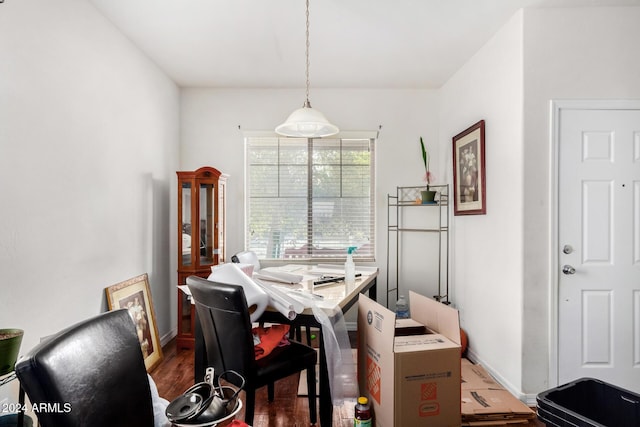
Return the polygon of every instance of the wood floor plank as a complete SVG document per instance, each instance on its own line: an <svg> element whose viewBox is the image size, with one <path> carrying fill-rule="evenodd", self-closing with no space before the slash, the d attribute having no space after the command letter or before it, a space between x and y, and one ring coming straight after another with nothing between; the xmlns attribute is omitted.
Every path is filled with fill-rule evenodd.
<svg viewBox="0 0 640 427"><path fill-rule="evenodd" d="M274 402L268 403L266 386L256 392L256 403L253 427L309 427L310 423L307 397L297 397L299 375L294 375L275 384ZM151 374L158 388L160 396L171 401L193 385L193 376L194 354L192 350L176 349L175 340L171 340L163 349L164 360ZM332 427L353 427L354 402L346 402L341 406L334 407ZM535 420L522 427L545 427L542 422ZM244 411L236 418L244 420ZM244 400L244 392L240 397ZM224 423L218 426L224 427Z"/></svg>

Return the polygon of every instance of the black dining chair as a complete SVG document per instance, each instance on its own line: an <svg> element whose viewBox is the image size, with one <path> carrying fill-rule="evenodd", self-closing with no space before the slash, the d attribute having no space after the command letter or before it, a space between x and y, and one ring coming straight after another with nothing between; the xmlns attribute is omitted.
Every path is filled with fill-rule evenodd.
<svg viewBox="0 0 640 427"><path fill-rule="evenodd" d="M36 414L40 425L44 427L90 426L95 427L135 427L154 426L154 413L151 389L136 329L131 317L126 309L104 313L71 326L39 344L17 362L15 372L32 405L44 408Z"/></svg>
<svg viewBox="0 0 640 427"><path fill-rule="evenodd" d="M255 402L255 390L266 385L268 389L268 401L274 401L274 382L306 369L311 424L317 423L316 397L316 380L315 367L317 360L317 350L298 342L291 340L289 345L277 348L266 357L256 360L251 323L243 286L213 282L196 276L189 276L186 282L194 300L205 343L208 366L213 367L216 374L231 370L240 373L246 380L245 422L250 425L253 421ZM229 376L229 381L233 383L234 376Z"/></svg>

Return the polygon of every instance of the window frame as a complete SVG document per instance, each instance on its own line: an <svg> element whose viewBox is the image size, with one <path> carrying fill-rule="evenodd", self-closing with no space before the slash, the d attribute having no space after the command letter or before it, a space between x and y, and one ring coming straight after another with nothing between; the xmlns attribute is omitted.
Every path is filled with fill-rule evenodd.
<svg viewBox="0 0 640 427"><path fill-rule="evenodd" d="M250 174L250 143L252 138L276 138L280 144L288 139L298 141L306 139L309 153L312 151L313 141L326 140L369 140L369 144L371 156L369 166L369 214L368 219L369 225L368 242L372 249L365 254L354 253L354 259L361 262L375 262L376 244L376 221L377 217L375 192L376 188L376 147L378 140L378 131L364 131L340 132L339 134L324 138L291 138L279 136L273 132L257 131L243 131L244 155L244 222L243 226L244 236L244 250L251 250L250 210L251 203ZM347 248L339 248L341 253L323 256L305 256L301 254L291 257L285 257L283 247L283 254L279 257L270 257L259 255L260 260L279 262L297 262L301 261L315 263L319 262L344 261L346 257ZM309 155L307 163L307 201L313 200L311 189L312 184L311 171L314 166ZM307 206L309 216L313 210L309 202ZM341 174L345 165L341 158L340 163ZM313 235L313 231L307 232L307 238ZM346 199L341 193L340 199ZM312 226L312 222L307 222L308 226Z"/></svg>

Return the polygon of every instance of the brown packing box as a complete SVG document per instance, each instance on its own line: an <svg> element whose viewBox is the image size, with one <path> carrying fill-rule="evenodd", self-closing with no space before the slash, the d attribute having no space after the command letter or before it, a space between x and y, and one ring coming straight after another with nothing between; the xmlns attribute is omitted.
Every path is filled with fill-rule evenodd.
<svg viewBox="0 0 640 427"><path fill-rule="evenodd" d="M482 366L468 363L463 363L461 367L462 377L462 417L463 425L476 426L482 426L489 422L493 425L503 425L520 423L535 418L535 412L496 382Z"/></svg>
<svg viewBox="0 0 640 427"><path fill-rule="evenodd" d="M427 331L424 325L410 318L404 318L402 319L396 318L395 329L395 336L419 335L427 333Z"/></svg>
<svg viewBox="0 0 640 427"><path fill-rule="evenodd" d="M462 390L477 389L504 389L501 385L496 382L493 378L481 365L469 363L462 363L461 369L462 377Z"/></svg>
<svg viewBox="0 0 640 427"><path fill-rule="evenodd" d="M379 427L393 427L430 425L442 427L453 426L459 427L461 423L460 330L457 310L411 291L409 297L412 320L427 327L427 334L396 336L396 319L394 313L364 295L360 295L358 313L358 376L360 393L370 398L375 418L375 425ZM416 326L415 322L399 322L409 324Z"/></svg>
<svg viewBox="0 0 640 427"><path fill-rule="evenodd" d="M468 364L466 365L470 364L474 364L472 362L467 359L463 357L461 360L461 364L463 365Z"/></svg>

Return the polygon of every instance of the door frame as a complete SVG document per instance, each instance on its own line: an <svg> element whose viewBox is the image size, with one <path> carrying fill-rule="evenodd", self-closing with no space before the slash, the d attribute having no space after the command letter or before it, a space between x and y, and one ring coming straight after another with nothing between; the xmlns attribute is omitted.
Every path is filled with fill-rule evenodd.
<svg viewBox="0 0 640 427"><path fill-rule="evenodd" d="M559 330L559 280L560 276L559 249L559 171L560 115L563 110L640 110L640 100L612 100L551 100L550 107L550 139L551 143L550 158L551 175L550 180L550 231L549 272L550 283L549 296L549 369L548 383L550 388L558 387L559 369L559 353L558 348Z"/></svg>

